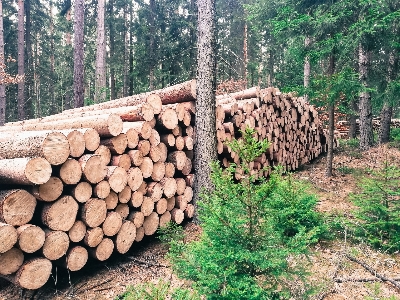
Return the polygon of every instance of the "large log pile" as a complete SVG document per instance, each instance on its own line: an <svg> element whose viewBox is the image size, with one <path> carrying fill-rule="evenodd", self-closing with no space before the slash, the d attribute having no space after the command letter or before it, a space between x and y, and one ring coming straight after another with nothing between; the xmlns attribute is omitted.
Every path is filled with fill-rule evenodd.
<svg viewBox="0 0 400 300"><path fill-rule="evenodd" d="M194 141L195 81L189 81L166 89L66 111L60 114L39 119L10 123L0 129L0 275L23 288L38 289L51 277L52 265L62 266L72 271L80 270L90 259L107 260L113 252L126 253L135 242L139 242L147 235L153 235L159 227L171 221L180 224L184 219L193 217L194 207L191 203L194 177L192 166ZM237 162L238 157L223 141L240 138L239 130L248 126L256 129L259 139L268 139L273 143L266 153L252 163L255 176L266 176L270 173L264 167L282 165L289 170L294 169L326 150L325 136L321 129L316 110L302 100L283 95L276 89L261 90L253 88L241 92L217 97L217 122L218 152L222 164L226 166L231 162Z"/></svg>

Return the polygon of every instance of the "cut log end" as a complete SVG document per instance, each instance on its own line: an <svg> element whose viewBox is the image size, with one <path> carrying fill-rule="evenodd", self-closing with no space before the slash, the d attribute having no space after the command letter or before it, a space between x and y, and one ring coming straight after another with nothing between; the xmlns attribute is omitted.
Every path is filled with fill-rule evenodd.
<svg viewBox="0 0 400 300"><path fill-rule="evenodd" d="M52 268L52 264L50 260L43 258L38 258L27 261L20 267L15 276L14 283L23 288L33 290L38 289L44 285L48 280L51 274Z"/></svg>

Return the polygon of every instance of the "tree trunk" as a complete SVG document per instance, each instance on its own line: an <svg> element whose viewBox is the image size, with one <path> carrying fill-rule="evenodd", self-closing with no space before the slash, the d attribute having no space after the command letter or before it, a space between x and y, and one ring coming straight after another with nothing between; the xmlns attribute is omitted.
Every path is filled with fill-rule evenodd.
<svg viewBox="0 0 400 300"><path fill-rule="evenodd" d="M310 65L310 59L308 54L305 58L304 67L304 88L308 88L310 83L310 70L311 72ZM306 36L305 38L304 45L307 52L311 42L311 41L310 37ZM304 95L305 101L308 101L308 95Z"/></svg>
<svg viewBox="0 0 400 300"><path fill-rule="evenodd" d="M3 17L3 15L2 0L1 2L0 0L0 65L4 66L5 62L4 41ZM5 122L6 118L5 112L6 108L6 101L5 84L0 84L0 126L3 126ZM4 78L4 77L0 75L0 80L1 82Z"/></svg>
<svg viewBox="0 0 400 300"><path fill-rule="evenodd" d="M356 138L357 130L357 118L359 111L358 106L357 99L353 99L351 102L351 112L349 118L349 123L350 123L349 127L348 138L352 138L352 139Z"/></svg>
<svg viewBox="0 0 400 300"><path fill-rule="evenodd" d="M130 34L129 38L130 42L129 59L129 75L130 73L129 80L129 95L133 95L134 93L134 79L132 75L133 71L133 31L131 27L132 27L133 21L133 5L131 1L129 5L130 25Z"/></svg>
<svg viewBox="0 0 400 300"><path fill-rule="evenodd" d="M80 107L84 106L84 0L76 0L75 3L74 33L74 103L75 107Z"/></svg>
<svg viewBox="0 0 400 300"><path fill-rule="evenodd" d="M94 102L98 103L106 101L106 91L105 93L106 85L106 74L105 55L106 50L104 21L105 11L105 0L99 0L98 3L97 33L96 52L96 72L95 93Z"/></svg>
<svg viewBox="0 0 400 300"><path fill-rule="evenodd" d="M216 128L216 110L215 100L216 78L215 41L215 0L198 0L198 54L197 59L198 63L197 76L197 87L196 92L197 96L196 121L195 163L194 163L196 174L194 205L199 198L200 193L203 189L212 190L213 186L210 176L211 170L210 163L217 159L216 143L217 144L215 128Z"/></svg>
<svg viewBox="0 0 400 300"><path fill-rule="evenodd" d="M129 81L129 49L130 47L129 40L130 24L128 20L128 10L129 6L125 4L124 9L124 47L123 68L123 97L127 97L129 95L128 91Z"/></svg>
<svg viewBox="0 0 400 300"><path fill-rule="evenodd" d="M24 29L24 0L18 0L18 75L23 76L25 71L24 70L24 62L25 64L24 57L25 48ZM17 99L18 107L18 120L25 120L25 107L24 103L25 99L25 85L23 80L18 83L18 101Z"/></svg>
<svg viewBox="0 0 400 300"><path fill-rule="evenodd" d="M19 226L24 225L31 221L37 202L33 195L22 189L14 189L12 190L6 190L0 191L0 221L14 226Z"/></svg>
<svg viewBox="0 0 400 300"><path fill-rule="evenodd" d="M52 170L50 163L46 159L38 157L34 158L28 158L0 159L0 184L19 184L24 185L41 184L46 183L50 179Z"/></svg>
<svg viewBox="0 0 400 300"><path fill-rule="evenodd" d="M367 150L373 145L372 110L371 97L369 91L363 91L360 95L360 100L359 104L360 112L360 150ZM361 83L366 90L368 87L368 74L371 56L371 52L366 50L360 43L359 48L359 76Z"/></svg>
<svg viewBox="0 0 400 300"><path fill-rule="evenodd" d="M49 95L50 97L49 101L50 107L50 114L54 114L58 112L56 100L55 102L54 86L55 74L54 76L55 70L55 59L54 55L55 51L54 36L54 26L53 5L53 1L50 1L50 9L49 13L50 17L50 61L49 88Z"/></svg>
<svg viewBox="0 0 400 300"><path fill-rule="evenodd" d="M244 71L244 79L246 82L246 86L248 83L248 44L248 28L247 23L248 22L244 21L244 37L243 52L244 58L243 56L244 67L243 65Z"/></svg>
<svg viewBox="0 0 400 300"><path fill-rule="evenodd" d="M326 176L328 177L332 177L333 159L334 135L334 119L335 103L333 99L333 102L328 104L329 123L328 128L328 150L327 157ZM335 68L335 64L334 55L333 52L330 56L329 61L328 76L332 77L334 73Z"/></svg>
<svg viewBox="0 0 400 300"><path fill-rule="evenodd" d="M149 90L152 91L155 89L154 83L155 79L154 77L155 61L156 60L155 55L155 45L154 41L155 35L155 18L156 14L155 9L155 0L150 0L150 14L149 19L150 33L149 40L150 38L149 49L149 57L150 61L149 70Z"/></svg>
<svg viewBox="0 0 400 300"><path fill-rule="evenodd" d="M41 215L42 222L49 228L53 230L68 231L75 223L79 207L78 204L72 196L64 196L56 201L51 203L47 203L43 208Z"/></svg>
<svg viewBox="0 0 400 300"><path fill-rule="evenodd" d="M115 29L114 21L115 23L114 14L114 0L110 0L109 3L109 43L110 41L109 45L110 51L109 49L110 61L110 91L111 99L116 99L117 97L116 85L115 70L115 66L116 62L114 61L115 57ZM125 68L125 64L124 62L124 66Z"/></svg>

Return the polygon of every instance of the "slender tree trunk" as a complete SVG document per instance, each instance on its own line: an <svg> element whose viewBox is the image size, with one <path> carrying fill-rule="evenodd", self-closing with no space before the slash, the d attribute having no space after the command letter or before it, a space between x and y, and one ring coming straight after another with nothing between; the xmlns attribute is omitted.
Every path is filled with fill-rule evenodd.
<svg viewBox="0 0 400 300"><path fill-rule="evenodd" d="M5 66L5 61L4 42L4 38L3 19L3 15L2 0L0 0L0 66ZM5 84L0 83L0 126L3 126L5 122L6 101ZM4 77L0 75L0 81L4 81Z"/></svg>
<svg viewBox="0 0 400 300"><path fill-rule="evenodd" d="M18 0L18 75L23 76L25 71L24 70L24 57L25 47L24 32L24 0ZM17 99L18 107L18 120L25 120L25 107L24 103L25 99L25 84L23 79L22 81L18 83L18 101Z"/></svg>
<svg viewBox="0 0 400 300"><path fill-rule="evenodd" d="M244 80L246 81L246 85L248 85L248 64L248 28L246 20L244 23L244 44L243 48L244 60Z"/></svg>
<svg viewBox="0 0 400 300"><path fill-rule="evenodd" d="M191 63L190 72L190 78L195 78L196 74L196 49L195 44L196 46L196 19L195 14L196 16L196 0L190 0L190 22L189 20L190 28L190 39L191 43L190 44L192 48L191 48L190 52L189 57Z"/></svg>
<svg viewBox="0 0 400 300"><path fill-rule="evenodd" d="M129 79L128 75L129 69L129 46L130 48L129 41L129 30L130 26L128 20L128 5L124 5L124 20L125 24L124 29L125 27L124 38L124 54L123 63L124 61L123 70L123 97L127 97L128 95L128 91Z"/></svg>
<svg viewBox="0 0 400 300"><path fill-rule="evenodd" d="M95 92L94 103L104 102L106 99L106 91L105 93L106 85L106 74L105 57L106 53L105 34L105 25L104 21L105 13L105 0L99 0L98 3L97 33L97 41L96 46L97 44L96 59L96 73ZM112 7L112 0L110 4ZM111 45L111 39L110 42Z"/></svg>
<svg viewBox="0 0 400 300"><path fill-rule="evenodd" d="M62 107L66 110L72 108L71 95L71 88L70 83L71 82L67 81L65 89L64 103L64 107ZM71 45L72 45L71 36L71 34L69 30L69 25L67 31L65 34L65 42L66 46L65 48L69 50ZM67 9L69 10L66 13L66 19L68 25L71 21L71 9Z"/></svg>
<svg viewBox="0 0 400 300"><path fill-rule="evenodd" d="M304 88L308 88L310 83L310 72L311 74L310 59L308 54L305 58L304 67ZM310 37L306 36L305 38L304 45L307 52L311 42L311 41ZM307 102L309 98L307 94L305 94L304 97Z"/></svg>
<svg viewBox="0 0 400 300"><path fill-rule="evenodd" d="M352 110L349 116L349 124L350 122L349 128L348 137L353 139L356 138L357 119L358 113L359 112L358 103L357 99L353 99L351 102L351 110Z"/></svg>
<svg viewBox="0 0 400 300"><path fill-rule="evenodd" d="M80 107L84 106L84 0L76 0L75 3L74 33L74 99L75 107Z"/></svg>
<svg viewBox="0 0 400 300"><path fill-rule="evenodd" d="M49 84L50 106L50 114L54 114L58 112L57 105L55 102L54 87L54 79L55 65L54 48L55 50L54 41L54 22L53 17L53 2L54 1L50 0L50 10L49 14L50 18L50 80Z"/></svg>
<svg viewBox="0 0 400 300"><path fill-rule="evenodd" d="M383 107L380 115L381 119L381 123L379 133L379 144L388 143L390 139L390 127L392 116L393 110L393 106L392 101L388 100L386 100ZM389 59L387 79L387 84L389 85L393 79L394 81L395 79L395 74L394 69L396 65L395 53L392 50L389 55Z"/></svg>
<svg viewBox="0 0 400 300"><path fill-rule="evenodd" d="M154 79L155 59L155 47L154 43L155 31L155 2L154 0L150 0L150 16L149 20L150 30L150 37L149 52L150 64L149 69L150 67L149 74L149 87L150 91L151 91L155 89L154 85L155 77Z"/></svg>
<svg viewBox="0 0 400 300"><path fill-rule="evenodd" d="M202 190L213 190L213 185L210 176L211 170L210 163L217 159L215 125L216 127L215 100L216 78L215 36L215 0L197 0L198 14L198 50L197 61L198 65L197 72L197 85L196 120L195 131L196 131L195 154L195 159L194 166L196 174L194 186L194 197L193 202L195 206ZM198 222L196 214L194 220Z"/></svg>
<svg viewBox="0 0 400 300"><path fill-rule="evenodd" d="M116 62L114 61L115 57L115 37L114 14L114 0L110 0L109 3L109 21L110 19L109 26L109 31L110 49L109 53L110 57L110 91L111 99L116 99L117 97L116 85L115 70L115 66Z"/></svg>
<svg viewBox="0 0 400 300"><path fill-rule="evenodd" d="M333 158L334 136L334 120L335 104L334 102L332 103L328 103L329 124L328 127L328 146L327 159L326 174L327 178L332 176L333 162ZM334 54L330 54L329 62L328 75L331 76L334 74L335 66Z"/></svg>
<svg viewBox="0 0 400 300"><path fill-rule="evenodd" d="M132 26L133 22L133 4L131 3L129 4L130 14L130 30L129 28L130 33L129 37L130 41L129 58L129 95L133 95L134 91L134 79L132 75L133 71L133 34L131 26Z"/></svg>
<svg viewBox="0 0 400 300"><path fill-rule="evenodd" d="M31 33L31 0L25 0L24 6L25 10L25 42L26 46L25 51L26 51L25 60L26 65L25 76L25 87L26 91L25 96L25 117L28 119L32 117L34 112L33 109L32 98L33 100L33 88L32 90L33 84L33 65L32 54L33 48L32 50Z"/></svg>
<svg viewBox="0 0 400 300"><path fill-rule="evenodd" d="M274 58L272 49L269 50L268 68L269 69L267 81L268 85L268 87L272 87L273 86L274 78L274 69L273 71L274 63Z"/></svg>
<svg viewBox="0 0 400 300"><path fill-rule="evenodd" d="M363 91L360 95L360 100L359 104L360 112L360 150L367 150L373 145L372 110L371 97L369 92ZM368 88L368 83L367 83L369 67L370 63L370 56L371 54L369 50L368 52L360 43L359 48L359 77L362 84L364 88Z"/></svg>

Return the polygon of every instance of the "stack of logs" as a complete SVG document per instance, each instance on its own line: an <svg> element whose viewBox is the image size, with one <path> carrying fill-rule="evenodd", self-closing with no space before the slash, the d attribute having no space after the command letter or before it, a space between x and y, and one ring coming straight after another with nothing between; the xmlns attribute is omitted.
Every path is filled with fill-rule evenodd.
<svg viewBox="0 0 400 300"><path fill-rule="evenodd" d="M165 89L65 111L59 114L43 118L10 123L0 129L0 275L23 288L36 289L42 286L50 277L53 265L63 266L72 271L80 270L92 258L102 261L107 260L114 251L123 254L130 249L133 243L141 241L145 235L153 235L159 227L171 221L181 224L184 219L193 217L194 207L191 203L193 194L192 187L194 176L192 172L193 148L194 143L195 81L190 81ZM269 139L272 147L252 164L254 175L267 176L270 172L263 167L281 165L291 171L326 150L325 137L320 127L316 110L300 99L291 98L272 88L264 90L253 88L239 93L217 96L217 132L219 157L223 165L238 161L238 157L223 141L241 137L239 131L247 126L255 128L259 139Z"/></svg>

